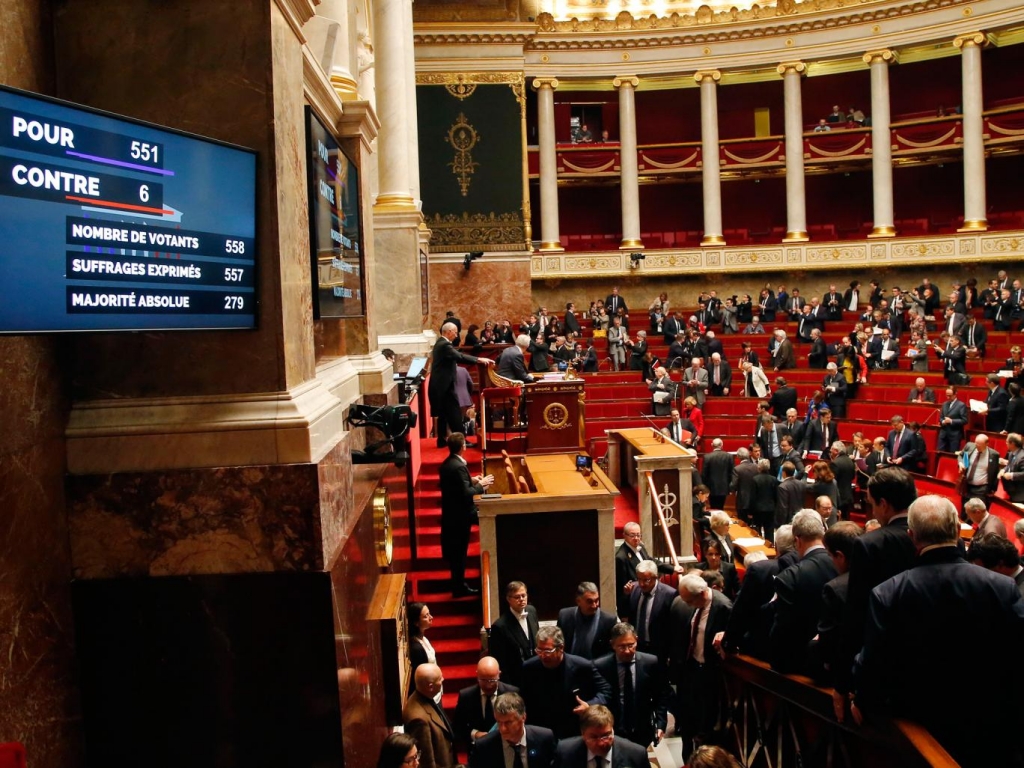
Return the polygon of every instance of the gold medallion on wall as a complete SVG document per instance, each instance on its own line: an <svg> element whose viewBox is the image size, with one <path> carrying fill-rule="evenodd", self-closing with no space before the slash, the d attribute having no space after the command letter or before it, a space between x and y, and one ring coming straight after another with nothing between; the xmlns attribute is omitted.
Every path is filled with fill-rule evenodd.
<svg viewBox="0 0 1024 768"><path fill-rule="evenodd" d="M376 560L379 567L386 568L391 565L393 557L393 549L392 510L388 490L379 486L374 493L372 503L373 525Z"/></svg>

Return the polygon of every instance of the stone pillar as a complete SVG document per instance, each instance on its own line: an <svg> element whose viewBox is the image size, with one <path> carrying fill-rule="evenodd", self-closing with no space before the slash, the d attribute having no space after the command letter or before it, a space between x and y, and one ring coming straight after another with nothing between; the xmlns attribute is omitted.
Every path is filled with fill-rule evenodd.
<svg viewBox="0 0 1024 768"><path fill-rule="evenodd" d="M893 197L893 174L891 154L889 83L888 74L889 65L898 61L896 52L886 49L867 52L862 58L870 67L871 91L872 162L873 182L873 211L874 227L868 238L895 237Z"/></svg>
<svg viewBox="0 0 1024 768"><path fill-rule="evenodd" d="M955 37L954 45L962 51L962 97L964 169L964 222L961 232L987 230L985 175L985 162L982 112L983 106L982 69L981 50L988 40L983 32L975 32Z"/></svg>
<svg viewBox="0 0 1024 768"><path fill-rule="evenodd" d="M554 78L542 77L534 79L532 85L538 92L538 103L541 224L541 251L562 251L559 236L557 165L555 142L554 103L553 94L558 85L558 80Z"/></svg>
<svg viewBox="0 0 1024 768"><path fill-rule="evenodd" d="M407 125L408 139L407 144L410 194L416 209L421 209L421 200L418 143L418 131L415 58L414 51L412 0L403 0L402 7L404 61L405 59L404 75L407 110L405 117Z"/></svg>
<svg viewBox="0 0 1024 768"><path fill-rule="evenodd" d="M697 71L693 77L700 87L702 155L702 173L704 220L704 235L701 241L701 246L716 246L725 244L722 227L722 209L719 152L719 138L717 112L717 83L722 78L719 70Z"/></svg>
<svg viewBox="0 0 1024 768"><path fill-rule="evenodd" d="M620 133L620 175L622 230L621 250L632 250L644 248L640 236L640 223L635 98L635 90L639 82L636 76L620 76L613 79L613 86L618 90Z"/></svg>
<svg viewBox="0 0 1024 768"><path fill-rule="evenodd" d="M379 154L379 191L375 207L382 210L415 210L410 181L410 129L408 88L413 88L413 83L407 82L405 6L410 0L373 0L375 43L375 68L377 113L382 127L378 138Z"/></svg>
<svg viewBox="0 0 1024 768"><path fill-rule="evenodd" d="M803 152L803 124L800 76L806 71L806 65L801 61L781 63L776 70L784 79L786 184L787 202L787 231L783 242L804 242L808 240L806 220L805 186Z"/></svg>
<svg viewBox="0 0 1024 768"><path fill-rule="evenodd" d="M324 70L339 97L344 100L353 100L358 98L358 87L353 66L355 47L355 36L350 29L347 0L321 0L315 17L303 28L307 36L307 43Z"/></svg>

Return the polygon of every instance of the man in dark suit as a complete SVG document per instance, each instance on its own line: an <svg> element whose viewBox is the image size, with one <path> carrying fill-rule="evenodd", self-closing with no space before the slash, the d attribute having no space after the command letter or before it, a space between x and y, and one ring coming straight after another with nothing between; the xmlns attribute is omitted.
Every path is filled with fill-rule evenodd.
<svg viewBox="0 0 1024 768"><path fill-rule="evenodd" d="M709 390L711 395L720 396L726 396L730 394L732 383L732 370L728 362L723 359L721 353L716 352L711 355L710 362L708 366Z"/></svg>
<svg viewBox="0 0 1024 768"><path fill-rule="evenodd" d="M933 390L927 386L924 378L919 377L915 381L915 386L909 392L907 398L907 403L935 403L935 394Z"/></svg>
<svg viewBox="0 0 1024 768"><path fill-rule="evenodd" d="M1001 386L998 374L989 374L986 378L986 384L989 391L986 398L985 429L989 432L1000 432L1005 430L1007 409L1009 402L1009 395L1006 389Z"/></svg>
<svg viewBox="0 0 1024 768"><path fill-rule="evenodd" d="M609 640L611 631L617 622L616 617L600 609L600 595L597 586L592 582L581 582L576 590L575 606L560 609L556 625L562 630L566 648L569 653L592 660L610 651Z"/></svg>
<svg viewBox="0 0 1024 768"><path fill-rule="evenodd" d="M507 682L517 686L521 684L523 662L535 655L535 640L539 625L536 609L528 603L528 595L526 585L520 581L511 581L506 588L505 596L509 607L492 625L489 640L489 653L498 660L503 674Z"/></svg>
<svg viewBox="0 0 1024 768"><path fill-rule="evenodd" d="M872 368L880 370L898 369L900 350L899 342L892 337L889 329L883 328L882 333L874 336L869 343L865 357Z"/></svg>
<svg viewBox="0 0 1024 768"><path fill-rule="evenodd" d="M1007 538L1007 530L1004 522L999 518L989 512L985 503L982 499L974 498L969 500L964 504L963 510L968 520L975 527L974 540L987 534L992 533L1004 538Z"/></svg>
<svg viewBox="0 0 1024 768"><path fill-rule="evenodd" d="M799 417L798 411L795 407L791 407L779 414L780 418L784 417L784 421L780 421L778 425L780 438L787 435L791 437L793 446L797 448L802 445L803 440L806 430L806 425Z"/></svg>
<svg viewBox="0 0 1024 768"><path fill-rule="evenodd" d="M517 692L507 692L498 697L493 705L497 729L481 737L470 754L469 768L494 768L510 764L514 765L549 766L554 757L557 740L550 729L526 724L526 708L524 700Z"/></svg>
<svg viewBox="0 0 1024 768"><path fill-rule="evenodd" d="M944 349L939 345L934 346L937 355L943 362L944 375L948 383L956 385L963 383L962 379L966 374L966 350L961 344L959 337L950 336L948 347Z"/></svg>
<svg viewBox="0 0 1024 768"><path fill-rule="evenodd" d="M619 291L618 287L613 287L611 293L606 297L605 304L606 311L610 317L616 316L620 307L628 313L628 307L623 297L619 295Z"/></svg>
<svg viewBox="0 0 1024 768"><path fill-rule="evenodd" d="M719 720L721 655L718 648L729 622L732 604L722 592L710 589L698 573L692 571L679 578L679 597L673 602L671 614L673 642L671 656L670 680L676 685L677 698L673 708L677 732L683 737L683 754L689 754L695 741L704 741L715 732Z"/></svg>
<svg viewBox="0 0 1024 768"><path fill-rule="evenodd" d="M611 694L611 690L604 678L599 675L591 661L565 652L564 637L557 627L545 626L538 630L536 640L537 655L524 663L520 690L531 714L531 722L552 730L559 739L570 737L578 728L577 716L595 704L606 705Z"/></svg>
<svg viewBox="0 0 1024 768"><path fill-rule="evenodd" d="M648 561L654 562L642 541L641 527L638 523L630 522L625 525L623 531L624 542L615 553L616 581L616 602L618 618L625 620L630 614L630 595L636 586L636 569L641 562ZM675 572L682 573L682 567L658 563L658 572L665 574Z"/></svg>
<svg viewBox="0 0 1024 768"><path fill-rule="evenodd" d="M843 374L839 373L836 363L830 361L827 365L827 372L823 380L822 391L825 396L826 402L835 417L840 418L845 416L846 402L849 386Z"/></svg>
<svg viewBox="0 0 1024 768"><path fill-rule="evenodd" d="M516 339L514 345L504 349L498 359L496 373L505 378L526 383L534 382L534 378L526 369L524 352L530 347L530 336L521 333Z"/></svg>
<svg viewBox="0 0 1024 768"><path fill-rule="evenodd" d="M785 330L776 330L774 334L773 343L770 347L771 355L771 359L770 363L774 371L778 372L787 369L796 367L796 360L792 342L786 336Z"/></svg>
<svg viewBox="0 0 1024 768"><path fill-rule="evenodd" d="M801 297L799 289L794 288L791 294L789 294L785 300L780 299L780 308L787 312L791 321L793 321L801 314L806 303L805 299Z"/></svg>
<svg viewBox="0 0 1024 768"><path fill-rule="evenodd" d="M950 386L945 389L946 400L941 406L939 418L939 431L937 445L937 451L953 453L959 450L964 438L964 429L969 420L969 416L966 404L957 399L955 387Z"/></svg>
<svg viewBox="0 0 1024 768"><path fill-rule="evenodd" d="M645 748L615 735L615 718L606 706L596 706L588 709L580 717L579 731L582 735L563 740L558 744L552 768L589 768L593 765L603 768L650 768L650 763Z"/></svg>
<svg viewBox="0 0 1024 768"><path fill-rule="evenodd" d="M805 485L795 477L796 467L790 462L783 462L781 469L781 481L777 490L775 516L774 520L776 528L791 521L796 512L804 507Z"/></svg>
<svg viewBox="0 0 1024 768"><path fill-rule="evenodd" d="M779 570L779 560L769 560L763 552L753 552L744 557L745 577L734 604L723 640L722 648L730 652L740 652L763 659L767 657L767 644L770 627L770 614L764 609L774 596L774 582Z"/></svg>
<svg viewBox="0 0 1024 768"><path fill-rule="evenodd" d="M781 458L783 463L788 462L792 463L795 469L794 476L797 480L802 480L806 478L805 466L799 452L795 447L796 443L791 436L787 434L782 437L780 442Z"/></svg>
<svg viewBox="0 0 1024 768"><path fill-rule="evenodd" d="M671 345L676 340L676 336L683 331L685 326L678 310L663 320L662 329L665 345ZM670 352L669 360L672 357Z"/></svg>
<svg viewBox="0 0 1024 768"><path fill-rule="evenodd" d="M874 475L879 469L889 465L890 454L885 444L886 438L879 437L874 439L871 452L867 456L865 460L867 474L870 476Z"/></svg>
<svg viewBox="0 0 1024 768"><path fill-rule="evenodd" d="M883 583L871 594L863 648L856 662L856 706L865 713L912 719L927 729L961 766L1016 766L1024 763L1020 739L1012 737L1024 716L1024 702L1019 695L1024 677L1015 664L1001 669L998 674L976 674L971 677L971 697L988 703L984 717L964 729L961 710L950 706L950 681L937 671L948 667L948 648L982 648L987 659L1013 658L1024 644L1024 599L1012 579L964 562L958 550L960 527L955 506L943 497L925 496L910 505L908 528L918 556L914 566Z"/></svg>
<svg viewBox="0 0 1024 768"><path fill-rule="evenodd" d="M486 365L493 365L493 360L479 358L461 353L452 343L458 336L458 328L452 322L446 322L441 329L441 334L433 348L428 391L429 402L433 413L438 416L437 437L437 447L443 447L445 434L449 432L461 432L463 423L462 413L455 389L457 363L482 363Z"/></svg>
<svg viewBox="0 0 1024 768"><path fill-rule="evenodd" d="M1005 536L995 533L987 533L980 536L976 533L972 540L966 555L967 561L1013 579L1019 590L1024 596L1024 569L1021 565L1020 556L1015 545Z"/></svg>
<svg viewBox="0 0 1024 768"><path fill-rule="evenodd" d="M1006 439L1008 452L1005 459L1005 463L999 473L1004 489L1007 493L1011 502L1019 504L1024 502L1024 446L1024 440L1020 433L1011 432Z"/></svg>
<svg viewBox="0 0 1024 768"><path fill-rule="evenodd" d="M994 493L998 484L999 460L997 452L988 446L989 440L987 434L981 433L976 436L974 442L966 445L964 451L964 457L967 464L966 470L962 462L960 466L961 477L960 484L963 502L973 498L985 500L990 495Z"/></svg>
<svg viewBox="0 0 1024 768"><path fill-rule="evenodd" d="M732 455L722 450L724 444L721 438L715 438L712 442L712 451L704 455L703 460L702 476L703 482L710 490L710 509L724 509L735 464Z"/></svg>
<svg viewBox="0 0 1024 768"><path fill-rule="evenodd" d="M822 297L822 302L827 320L842 320L842 313L845 306L843 302L843 295L838 292L835 284L831 284L829 292Z"/></svg>
<svg viewBox="0 0 1024 768"><path fill-rule="evenodd" d="M615 714L615 734L641 746L663 738L667 723L667 715L671 694L669 683L655 656L636 651L637 641L635 631L630 624L622 622L612 628L611 639L612 652L596 660L595 667L613 690L608 707Z"/></svg>
<svg viewBox="0 0 1024 768"><path fill-rule="evenodd" d="M465 436L460 432L454 432L446 437L450 455L441 465L439 471L441 498L441 536L442 556L449 563L452 591L456 597L476 594L480 591L465 583L465 568L471 528L476 519L476 508L473 495L482 494L493 482L493 475L479 475L471 479L467 464L462 455L465 444Z"/></svg>
<svg viewBox="0 0 1024 768"><path fill-rule="evenodd" d="M825 531L819 512L801 509L792 520L796 549L801 558L798 564L780 574L776 580L775 616L769 639L769 659L773 669L783 673L809 673L807 647L816 634L818 620L822 606L822 590L824 585L839 575L822 541Z"/></svg>
<svg viewBox="0 0 1024 768"><path fill-rule="evenodd" d="M413 737L416 741L420 759L418 764L432 768L450 768L457 763L454 745L454 732L448 719L434 698L441 691L443 683L443 675L441 670L436 664L426 663L418 666L414 675L415 690L406 703L402 714L405 732Z"/></svg>
<svg viewBox="0 0 1024 768"><path fill-rule="evenodd" d="M645 560L637 566L636 573L638 589L633 589L630 598L629 623L635 627L637 633L639 650L656 656L663 666L667 663L671 640L669 618L672 602L676 596L676 591L659 580L659 571L656 562Z"/></svg>
<svg viewBox="0 0 1024 768"><path fill-rule="evenodd" d="M849 582L847 604L833 671L835 692L833 696L836 717L842 723L850 692L853 688L852 675L854 657L863 645L869 599L872 591L876 586L911 567L917 557L907 530L907 509L917 496L913 478L904 470L898 467L882 467L868 480L867 495L874 517L882 526L858 537L853 544L849 558Z"/></svg>
<svg viewBox="0 0 1024 768"><path fill-rule="evenodd" d="M754 518L754 529L762 528L764 537L769 542L773 540L775 528L775 512L777 504L777 491L779 484L778 479L771 470L771 462L767 459L760 459L757 464L758 470L752 481L752 514Z"/></svg>
<svg viewBox="0 0 1024 768"><path fill-rule="evenodd" d="M840 439L838 427L832 421L832 411L827 407L821 407L818 413L818 419L812 419L805 430L804 441L801 447L801 452L806 459L808 452L814 452L827 455L828 449L832 442Z"/></svg>
<svg viewBox="0 0 1024 768"><path fill-rule="evenodd" d="M517 688L500 681L501 670L497 658L486 656L477 663L477 684L461 689L458 695L453 724L456 740L466 748L470 748L480 739L487 735L495 724L494 704L496 698L502 694L519 692Z"/></svg>
<svg viewBox="0 0 1024 768"><path fill-rule="evenodd" d="M841 441L834 441L830 447L831 465L837 486L839 510L847 517L852 510L854 501L853 490L853 485L856 475L856 466L852 458L847 454L845 444Z"/></svg>
<svg viewBox="0 0 1024 768"><path fill-rule="evenodd" d="M853 542L861 533L861 526L851 521L841 521L829 528L824 534L823 543L839 575L825 584L822 590L822 605L817 624L817 637L809 647L814 679L827 685L831 680L831 672L840 635L848 592L849 568L849 556Z"/></svg>
<svg viewBox="0 0 1024 768"><path fill-rule="evenodd" d="M910 471L911 465L915 465L918 449L918 443L914 434L906 427L903 417L897 414L891 417L890 422L892 428L888 434L885 445L889 456L888 463L897 466L903 466Z"/></svg>
<svg viewBox="0 0 1024 768"><path fill-rule="evenodd" d="M758 473L757 464L751 460L749 449L742 447L737 450L736 455L738 462L733 468L729 490L735 493L734 503L738 518L744 523L751 524L753 520L752 510L753 492L754 488L753 479Z"/></svg>
<svg viewBox="0 0 1024 768"><path fill-rule="evenodd" d="M985 354L987 339L987 332L983 325L977 322L977 318L970 314L965 324L961 326L959 334L962 344L968 352L972 351L976 352L979 357L984 358Z"/></svg>

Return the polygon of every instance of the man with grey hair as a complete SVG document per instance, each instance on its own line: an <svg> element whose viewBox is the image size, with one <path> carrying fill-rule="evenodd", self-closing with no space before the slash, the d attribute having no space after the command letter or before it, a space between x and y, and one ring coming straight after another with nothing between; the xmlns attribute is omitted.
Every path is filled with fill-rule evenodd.
<svg viewBox="0 0 1024 768"><path fill-rule="evenodd" d="M708 371L709 379L710 394L717 396L729 396L732 384L732 369L728 362L724 360L720 353L716 352L711 355Z"/></svg>
<svg viewBox="0 0 1024 768"><path fill-rule="evenodd" d="M994 493L998 483L999 463L999 457L996 451L989 448L989 439L986 434L982 433L976 436L973 443L968 443L964 449L964 462L960 464L961 482L961 493L964 503L971 498L986 499L990 494Z"/></svg>
<svg viewBox="0 0 1024 768"><path fill-rule="evenodd" d="M775 616L769 639L769 659L773 669L785 673L805 673L810 671L807 667L807 646L816 634L818 620L822 606L822 590L825 584L839 575L822 541L825 529L820 516L815 510L802 509L793 518L792 529L796 551L800 559L798 563L780 573L776 581Z"/></svg>
<svg viewBox="0 0 1024 768"><path fill-rule="evenodd" d="M823 379L822 388L826 403L835 417L841 418L846 415L846 401L848 394L848 384L844 375L838 371L838 365L834 362L829 362L826 367L826 374Z"/></svg>
<svg viewBox="0 0 1024 768"><path fill-rule="evenodd" d="M810 331L809 341L811 345L808 355L808 366L814 369L825 369L828 362L827 348L820 329L813 327ZM800 324L805 324L803 318Z"/></svg>
<svg viewBox="0 0 1024 768"><path fill-rule="evenodd" d="M598 658L610 651L609 640L611 631L617 622L616 617L600 609L600 595L597 585L592 582L584 581L579 584L576 591L575 606L560 609L557 620L557 626L562 630L566 647L570 653L591 660Z"/></svg>
<svg viewBox="0 0 1024 768"><path fill-rule="evenodd" d="M723 509L728 495L734 467L734 461L732 455L723 450L724 441L720 438L715 438L712 442L712 451L704 455L701 475L704 483L710 491L710 509Z"/></svg>
<svg viewBox="0 0 1024 768"><path fill-rule="evenodd" d="M806 426L800 417L796 408L790 408L785 411L785 420L779 423L778 427L780 439L784 436L789 435L792 439L792 443L795 448L802 444Z"/></svg>
<svg viewBox="0 0 1024 768"><path fill-rule="evenodd" d="M908 529L918 556L912 567L877 586L870 597L864 641L855 666L855 718L861 712L887 718L907 718L923 725L961 766L1018 766L1024 763L1020 739L1012 737L1024 717L1024 700L1019 695L1024 678L1024 671L1016 664L1006 665L997 673L971 675L970 700L986 702L985 716L974 719L970 728L963 727L963 709L950 705L950 680L940 671L949 668L948 648L981 648L988 659L1016 658L1024 641L1024 600L1012 579L966 563L958 551L960 527L956 509L947 498L924 495L909 506Z"/></svg>
<svg viewBox="0 0 1024 768"><path fill-rule="evenodd" d="M629 623L636 628L639 650L656 656L663 665L667 663L670 648L671 634L669 616L673 600L677 595L676 590L659 580L659 568L657 563L651 560L645 560L636 567L637 588L633 589L630 595Z"/></svg>
<svg viewBox="0 0 1024 768"><path fill-rule="evenodd" d="M695 742L700 743L712 733L719 719L721 654L719 648L730 618L732 604L722 592L710 589L698 571L693 570L679 578L679 595L672 605L671 616L673 642L669 678L676 686L677 696L673 707L677 733L683 737L683 754L689 754Z"/></svg>
<svg viewBox="0 0 1024 768"><path fill-rule="evenodd" d="M691 366L684 371L682 377L682 383L687 395L694 397L699 407L703 406L706 399L707 392L709 385L708 372L703 367L703 360L699 357L693 357L691 360Z"/></svg>
<svg viewBox="0 0 1024 768"><path fill-rule="evenodd" d="M1005 523L999 518L989 513L984 500L973 498L964 503L963 510L970 522L975 526L974 538L978 538L988 533L995 533L1005 538L1007 534Z"/></svg>
<svg viewBox="0 0 1024 768"><path fill-rule="evenodd" d="M558 627L546 626L539 629L536 636L536 656L523 663L521 693L531 713L531 722L552 730L558 738L567 738L578 730L578 715L594 704L606 705L611 694L609 685L598 673L590 660L565 652L564 635Z"/></svg>
<svg viewBox="0 0 1024 768"><path fill-rule="evenodd" d="M503 350L498 359L496 373L505 378L526 383L532 383L535 379L526 369L524 353L530 346L531 340L528 334L521 334L516 337L514 345Z"/></svg>
<svg viewBox="0 0 1024 768"><path fill-rule="evenodd" d="M753 521L753 501L754 485L753 480L758 472L757 464L751 460L749 448L741 447L736 452L737 464L733 467L729 490L735 493L734 501L737 517L749 526Z"/></svg>
<svg viewBox="0 0 1024 768"><path fill-rule="evenodd" d="M494 365L494 361L486 358L479 358L460 352L453 344L459 333L458 327L449 321L442 324L440 336L433 347L430 376L428 388L428 397L432 412L439 418L436 433L437 447L446 447L445 438L448 433L461 432L463 427L462 412L455 389L457 375L456 370L459 363Z"/></svg>
<svg viewBox="0 0 1024 768"><path fill-rule="evenodd" d="M526 723L526 708L524 700L518 693L509 692L497 697L493 705L496 728L476 742L470 754L469 768L499 768L503 766L548 766L553 759L557 741L550 729Z"/></svg>
<svg viewBox="0 0 1024 768"><path fill-rule="evenodd" d="M768 634L771 627L770 618L764 609L772 599L775 593L774 581L779 571L779 560L769 559L765 553L760 551L747 554L743 562L746 573L740 590L736 598L724 636L718 645L728 652L740 652L764 659L767 655Z"/></svg>

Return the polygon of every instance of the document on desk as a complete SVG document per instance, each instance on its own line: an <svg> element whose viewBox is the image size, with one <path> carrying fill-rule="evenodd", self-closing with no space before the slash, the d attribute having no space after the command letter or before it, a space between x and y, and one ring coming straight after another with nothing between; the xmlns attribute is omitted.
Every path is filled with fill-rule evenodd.
<svg viewBox="0 0 1024 768"><path fill-rule="evenodd" d="M737 546L744 547L762 546L766 543L764 539L757 537L741 537L733 540L733 544Z"/></svg>
<svg viewBox="0 0 1024 768"><path fill-rule="evenodd" d="M986 413L988 409L987 402L974 399L969 399L969 405L971 412L978 413Z"/></svg>

